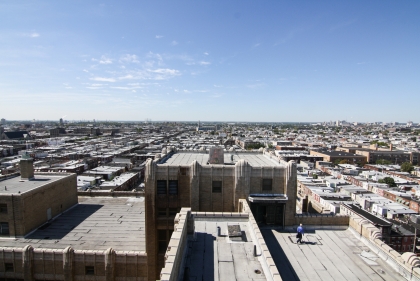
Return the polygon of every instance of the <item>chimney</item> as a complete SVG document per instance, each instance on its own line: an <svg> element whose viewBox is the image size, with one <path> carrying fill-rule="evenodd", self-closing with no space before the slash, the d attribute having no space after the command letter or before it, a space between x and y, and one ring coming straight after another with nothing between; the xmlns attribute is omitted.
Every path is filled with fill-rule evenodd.
<svg viewBox="0 0 420 281"><path fill-rule="evenodd" d="M21 179L25 179L29 180L34 178L34 174L33 159L31 158L26 154L24 154L23 156L22 154L22 159L20 161L20 167L21 175Z"/></svg>

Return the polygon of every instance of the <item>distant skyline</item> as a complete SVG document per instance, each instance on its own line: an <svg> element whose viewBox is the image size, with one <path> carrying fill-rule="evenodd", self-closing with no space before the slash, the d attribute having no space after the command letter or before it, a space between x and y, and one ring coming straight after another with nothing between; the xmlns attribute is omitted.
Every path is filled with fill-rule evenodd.
<svg viewBox="0 0 420 281"><path fill-rule="evenodd" d="M343 120L350 122L420 122L418 107L420 103L420 1L414 1L196 1L35 1L0 1L0 117L9 120L58 120L64 116L69 120L168 120L214 120L238 122L317 122Z"/></svg>

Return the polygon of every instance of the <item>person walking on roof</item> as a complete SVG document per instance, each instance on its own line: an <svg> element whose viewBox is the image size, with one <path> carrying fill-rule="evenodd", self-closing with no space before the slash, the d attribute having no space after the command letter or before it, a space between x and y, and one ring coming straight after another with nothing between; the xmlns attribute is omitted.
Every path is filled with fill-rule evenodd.
<svg viewBox="0 0 420 281"><path fill-rule="evenodd" d="M302 243L302 238L304 234L304 231L301 223L300 225L297 229L297 236L296 234L297 239L296 243L301 243L302 245L303 241Z"/></svg>

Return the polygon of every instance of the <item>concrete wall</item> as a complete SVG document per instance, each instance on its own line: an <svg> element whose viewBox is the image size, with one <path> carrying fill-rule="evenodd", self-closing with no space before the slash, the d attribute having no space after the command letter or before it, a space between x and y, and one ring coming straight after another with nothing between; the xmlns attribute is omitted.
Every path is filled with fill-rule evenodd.
<svg viewBox="0 0 420 281"><path fill-rule="evenodd" d="M329 215L317 214L307 214L303 215L295 215L294 219L295 219L294 223L295 227L301 223L305 226L313 225L322 226L348 226L349 224L349 216L341 215L333 215L327 214Z"/></svg>
<svg viewBox="0 0 420 281"><path fill-rule="evenodd" d="M115 251L111 248L104 251L99 251L91 250L87 251L75 250L69 247L65 249L52 249L34 248L30 246L22 248L8 248L4 247L0 248L0 278L22 279L26 281L43 280L102 280L107 281L132 280L140 281L147 280L147 257L145 252L129 251ZM14 272L5 272L5 263L12 263L14 268ZM91 266L95 270L92 275L86 274L86 266Z"/></svg>
<svg viewBox="0 0 420 281"><path fill-rule="evenodd" d="M160 280L165 281L172 281L179 280L178 278L182 272L184 259L187 248L188 221L188 219L190 216L190 208L182 208L180 213L177 214L175 220L174 231L171 237L165 256L165 265L160 274Z"/></svg>

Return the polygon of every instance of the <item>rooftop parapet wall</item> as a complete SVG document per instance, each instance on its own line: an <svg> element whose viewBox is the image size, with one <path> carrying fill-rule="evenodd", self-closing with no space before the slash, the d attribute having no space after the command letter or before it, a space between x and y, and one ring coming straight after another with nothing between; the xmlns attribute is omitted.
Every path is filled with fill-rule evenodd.
<svg viewBox="0 0 420 281"><path fill-rule="evenodd" d="M108 191L110 190L104 191L93 191L89 190L87 191L78 191L77 194L78 196L97 197L109 197L107 196L116 197L144 197L146 192L142 191Z"/></svg>
<svg viewBox="0 0 420 281"><path fill-rule="evenodd" d="M408 252L401 254L394 250L384 242L381 240L382 238L380 229L375 226L364 219L357 216L350 216L349 222L350 230L365 244L376 254L390 265L395 270L401 274L407 280L420 280L420 259L415 254Z"/></svg>
<svg viewBox="0 0 420 281"><path fill-rule="evenodd" d="M349 224L349 216L342 215L320 214L303 214L301 215L299 214L294 217L295 221L294 226L296 226L300 224L302 224L306 226L312 225L321 226L346 226L346 228Z"/></svg>
<svg viewBox="0 0 420 281"><path fill-rule="evenodd" d="M86 267L93 267L93 275L90 280L132 280L144 280L147 276L147 256L145 252L135 251L116 251L111 248L104 250L75 250L70 247L63 249L34 248L29 245L23 248L7 247L0 247L0 278L20 279L29 281L38 279L59 280L86 280ZM14 272L6 272L5 268L5 264L13 264Z"/></svg>
<svg viewBox="0 0 420 281"><path fill-rule="evenodd" d="M165 265L160 274L161 281L173 281L178 280L181 272L184 261L185 254L187 250L187 245L188 219L191 215L191 208L182 208L180 212L175 216L174 223L175 223L174 228L165 256Z"/></svg>
<svg viewBox="0 0 420 281"><path fill-rule="evenodd" d="M271 276L272 280L277 281L281 281L282 279L274 262L274 260L271 255L256 221L246 200L241 198L239 201L239 212L248 214L249 218L249 222L251 230L251 235L253 235L253 241L255 241L256 249L256 254L264 257L259 261L264 264L263 269L267 268L269 272L265 272L265 276Z"/></svg>

